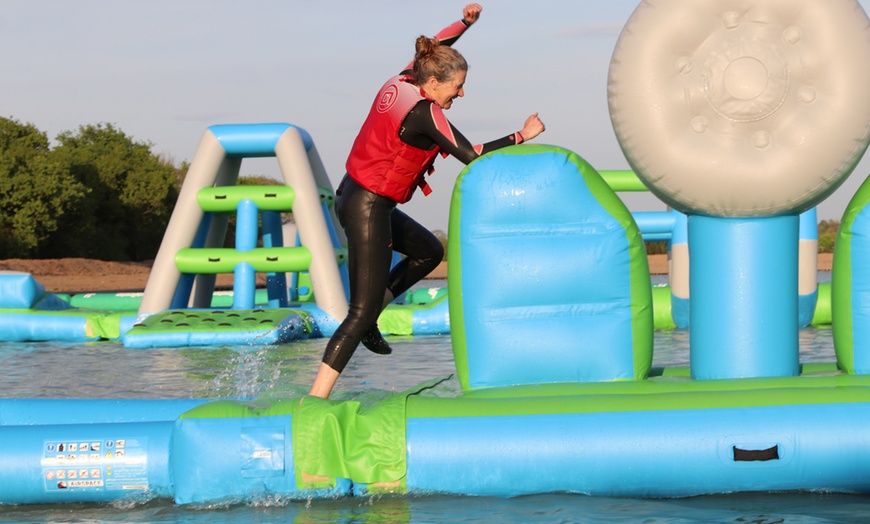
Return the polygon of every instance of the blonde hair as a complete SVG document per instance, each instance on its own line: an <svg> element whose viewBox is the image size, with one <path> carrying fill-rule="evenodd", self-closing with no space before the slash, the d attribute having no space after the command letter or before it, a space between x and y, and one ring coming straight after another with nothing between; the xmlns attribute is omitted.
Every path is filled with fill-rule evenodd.
<svg viewBox="0 0 870 524"><path fill-rule="evenodd" d="M468 65L464 57L457 51L449 46L441 45L439 40L420 35L416 41L416 50L413 68L413 77L418 85L425 83L431 76L440 82L448 82L458 71L468 71Z"/></svg>

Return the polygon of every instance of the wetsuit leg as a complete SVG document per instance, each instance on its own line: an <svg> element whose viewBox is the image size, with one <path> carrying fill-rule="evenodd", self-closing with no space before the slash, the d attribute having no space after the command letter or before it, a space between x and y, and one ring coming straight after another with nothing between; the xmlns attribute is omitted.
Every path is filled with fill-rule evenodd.
<svg viewBox="0 0 870 524"><path fill-rule="evenodd" d="M348 245L348 262L350 293L349 313L328 342L322 361L340 373L346 365L366 331L375 325L381 312L387 286L392 256L391 216L397 206L394 201L370 192L356 184L351 178L345 177L337 191L336 211L340 222L346 233Z"/></svg>
<svg viewBox="0 0 870 524"><path fill-rule="evenodd" d="M426 228L401 211L397 209L392 213L391 221L394 250L406 256L391 270L387 287L393 296L399 296L434 270L443 259L444 249L439 239Z"/></svg>

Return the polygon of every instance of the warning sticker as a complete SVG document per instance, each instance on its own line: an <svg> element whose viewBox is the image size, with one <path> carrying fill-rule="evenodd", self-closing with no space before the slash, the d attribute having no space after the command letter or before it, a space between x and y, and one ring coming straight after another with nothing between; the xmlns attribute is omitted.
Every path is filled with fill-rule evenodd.
<svg viewBox="0 0 870 524"><path fill-rule="evenodd" d="M95 440L64 439L60 438L45 441L41 460L42 472L46 491L82 490L99 491L122 490L147 490L149 486L147 466L147 438L110 438Z"/></svg>

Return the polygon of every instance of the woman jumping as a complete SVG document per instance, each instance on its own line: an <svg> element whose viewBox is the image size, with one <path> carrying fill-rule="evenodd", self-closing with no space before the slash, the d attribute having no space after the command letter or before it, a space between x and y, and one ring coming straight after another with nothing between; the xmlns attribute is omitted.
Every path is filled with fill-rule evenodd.
<svg viewBox="0 0 870 524"><path fill-rule="evenodd" d="M381 312L389 303L431 272L443 259L443 245L431 232L398 209L396 205L409 201L418 186L427 195L430 191L424 177L432 172L437 154L454 156L465 164L488 152L532 139L546 129L536 113L527 118L522 130L483 145L473 146L445 117L444 110L451 109L454 99L462 97L468 66L462 55L450 46L479 18L482 8L479 4L469 4L463 10L463 18L440 32L433 39L423 36L417 38L415 60L400 74L389 79L379 91L353 145L346 164L347 173L337 189L336 213L347 237L350 292L349 312L328 342L310 395L326 398L360 342L374 353L389 354L391 349L378 330L377 320ZM393 250L406 256L390 270Z"/></svg>

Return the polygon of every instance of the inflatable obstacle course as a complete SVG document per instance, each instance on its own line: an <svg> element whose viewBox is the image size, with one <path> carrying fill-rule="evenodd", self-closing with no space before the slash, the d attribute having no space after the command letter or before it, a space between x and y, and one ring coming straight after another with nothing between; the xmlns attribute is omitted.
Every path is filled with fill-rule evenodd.
<svg viewBox="0 0 870 524"><path fill-rule="evenodd" d="M188 308L195 280L223 273L235 274L236 268L245 267L248 281L238 298L234 290L218 290L194 299L198 310L237 308L241 311L275 307L308 310L323 321L308 336L328 336L336 319L317 308L309 273L303 269L311 266L310 251L299 245L284 247L277 209L291 207L295 194L288 186L222 186L201 188L196 197L199 206L209 210L198 233L202 235L220 215L234 212L242 202L251 201L265 223L262 238L258 240L252 212L244 229L248 246L262 242L263 246L241 251L231 248L180 248L174 259L174 270L181 270L181 276L171 310ZM295 340L301 334L294 330L269 330L267 325L258 326L255 337L243 330L224 329L219 338L188 333L190 325L150 324L132 315L141 308L144 293L84 293L66 297L55 297L34 281L40 291L18 289L20 277L0 274L0 278L13 282L6 296L15 296L18 305L31 304L34 292L45 299L44 303L25 308L0 309L0 322L5 321L10 327L7 333L0 329L1 340L112 340L120 337L128 347L149 347L181 344L234 343L277 343ZM689 289L686 215L672 209L664 212L639 212L631 214L645 241L666 240L669 246L670 286L653 288L654 328L659 329L688 328ZM378 323L383 333L396 335L449 334L450 326L446 287L433 292L427 289L415 290L385 310ZM829 292L817 299L815 210L810 210L800 215L800 253L799 325L826 325L831 323ZM647 191L633 171L601 171L602 178L615 191ZM330 188L318 188L324 214L330 209L333 198ZM266 274L267 288L252 289L250 271ZM287 311L288 325L305 325L308 320L291 318L294 313ZM335 261L341 269L344 258L344 248L335 248ZM37 309L42 310L66 310L61 314L43 313L31 316ZM129 338L123 336L137 323Z"/></svg>
<svg viewBox="0 0 870 524"><path fill-rule="evenodd" d="M187 347L193 345L234 344L272 344L289 342L303 338L329 336L337 326L337 322L311 302L293 302L282 308L271 307L267 290L259 288L255 294L255 309L233 310L234 297L232 291L215 291L209 308L171 309L140 318L136 313L142 300L142 293L86 293L65 297L46 292L30 273L0 273L0 283L8 279L33 284L22 288L18 284L7 287L6 305L30 304L34 289L43 289L33 307L0 307L0 340L9 342L28 341L76 341L121 340L126 347ZM450 333L446 288L438 288L431 292L425 289L409 292L404 299L388 306L379 321L382 332L395 335L438 335Z"/></svg>
<svg viewBox="0 0 870 524"><path fill-rule="evenodd" d="M649 287L625 288L621 298L605 306L573 306L566 301L587 295L599 280L592 274L593 283L577 282L577 292L501 295L506 302L478 302L461 310L465 330L452 335L469 365L458 369L464 393L453 399L439 392L444 379L436 379L399 394L373 391L350 400L301 399L150 401L0 401L0 465L0 501L7 503L61 503L170 498L179 504L205 504L390 492L420 494L438 492L503 497L563 490L602 496L678 496L752 490L826 490L867 492L870 478L861 464L870 457L862 421L870 420L870 376L844 374L833 365L803 366L800 376L694 381L688 369L650 370L643 338L638 345L622 329L602 329L594 340L571 333L579 315L611 315L627 326L639 315L641 338L650 334ZM547 191L577 192L604 242L585 244L575 255L592 258L602 256L600 244L614 246L612 263L623 257L623 280L632 282L629 272L645 261L636 229L582 158L562 148L523 145L475 162L460 177L450 219L466 230L451 247L451 279L473 275L486 258L479 234L496 244L514 230L566 233L566 239L551 239L512 270L512 280L535 279L535 264L549 264L560 240L570 244L570 230L540 227L565 210L555 210L546 197ZM499 356L461 333L485 340L503 333L502 319L512 312L525 344L483 373L478 362ZM486 217L517 206L520 197L525 219L506 229L492 228ZM544 374L531 360L585 368ZM539 343L526 333L530 329L562 334ZM488 200L485 212L462 203ZM540 315L559 308L574 315ZM527 375L520 372L522 358L527 358ZM490 184L473 183L488 177Z"/></svg>

